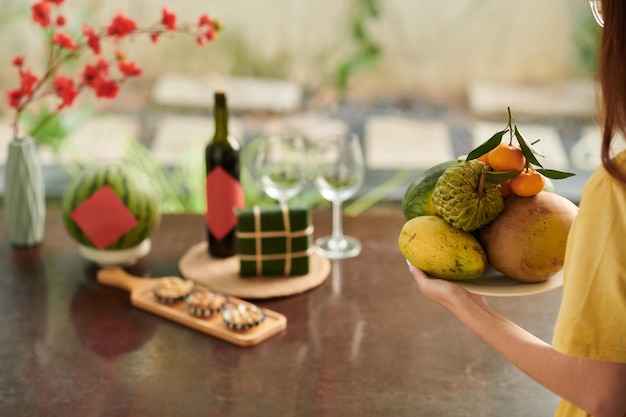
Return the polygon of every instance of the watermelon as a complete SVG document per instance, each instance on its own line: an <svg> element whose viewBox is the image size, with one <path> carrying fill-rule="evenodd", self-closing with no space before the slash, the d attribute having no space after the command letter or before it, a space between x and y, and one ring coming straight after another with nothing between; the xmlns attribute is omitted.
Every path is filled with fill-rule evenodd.
<svg viewBox="0 0 626 417"><path fill-rule="evenodd" d="M72 212L94 194L107 186L117 195L123 204L137 220L137 224L112 243L101 249L108 250L117 250L133 248L150 236L160 223L161 215L159 209L160 197L154 186L143 173L119 164L102 164L86 170L77 175L70 183L64 194L62 202L62 214L66 230L79 244L92 248L96 246L87 235L72 218Z"/></svg>
<svg viewBox="0 0 626 417"><path fill-rule="evenodd" d="M432 201L432 195L436 182L446 169L456 164L457 160L451 160L440 163L429 168L419 174L408 186L403 197L402 204L402 208L406 221L416 217L426 215L437 216L437 211Z"/></svg>

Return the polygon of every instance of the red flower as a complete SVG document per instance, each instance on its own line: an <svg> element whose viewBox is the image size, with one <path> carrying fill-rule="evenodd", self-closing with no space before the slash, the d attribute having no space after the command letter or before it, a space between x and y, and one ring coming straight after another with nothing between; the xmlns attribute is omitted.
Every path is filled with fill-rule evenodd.
<svg viewBox="0 0 626 417"><path fill-rule="evenodd" d="M24 95L28 95L32 94L34 85L39 81L38 77L34 75L31 71L27 70L20 70L19 74L21 81L21 90Z"/></svg>
<svg viewBox="0 0 626 417"><path fill-rule="evenodd" d="M95 89L102 81L106 81L108 77L108 63L101 58L95 65L86 65L82 73L81 78L83 83Z"/></svg>
<svg viewBox="0 0 626 417"><path fill-rule="evenodd" d="M221 28L221 23L217 20L212 19L207 15L205 14L200 16L197 26L197 28L204 29L202 35L198 36L196 40L199 45L204 45L206 39L210 42L214 41L217 37L218 32Z"/></svg>
<svg viewBox="0 0 626 417"><path fill-rule="evenodd" d="M59 75L54 78L53 83L53 87L57 96L62 100L58 108L60 109L71 106L75 98L78 94L78 91L75 86L74 82L71 78Z"/></svg>
<svg viewBox="0 0 626 417"><path fill-rule="evenodd" d="M111 80L102 80L96 85L95 90L96 96L100 98L107 98L112 99L116 97L119 91L119 85L115 81Z"/></svg>
<svg viewBox="0 0 626 417"><path fill-rule="evenodd" d="M136 25L134 21L126 17L122 13L118 13L118 14L113 20L107 29L107 34L119 38L121 38L131 33L136 29Z"/></svg>
<svg viewBox="0 0 626 417"><path fill-rule="evenodd" d="M200 16L198 24L198 27L208 26L212 26L213 25L213 21L208 15L204 14Z"/></svg>
<svg viewBox="0 0 626 417"><path fill-rule="evenodd" d="M8 100L11 107L15 108L19 107L22 98L23 98L24 94L23 94L21 89L16 89L14 90L9 90L5 92L6 95Z"/></svg>
<svg viewBox="0 0 626 417"><path fill-rule="evenodd" d="M92 28L86 24L83 24L82 29L82 33L86 36L87 40L87 44L92 51L95 55L99 55L101 51L100 43L100 39Z"/></svg>
<svg viewBox="0 0 626 417"><path fill-rule="evenodd" d="M130 77L131 76L137 76L141 75L142 71L143 70L139 67L133 62L123 62L123 61L118 63L118 67L120 71L124 74L124 76Z"/></svg>
<svg viewBox="0 0 626 417"><path fill-rule="evenodd" d="M214 28L210 28L205 32L205 36L208 41L211 42L217 39L217 30Z"/></svg>
<svg viewBox="0 0 626 417"><path fill-rule="evenodd" d="M176 29L176 15L170 12L165 8L163 8L162 11L162 24L172 31Z"/></svg>
<svg viewBox="0 0 626 417"><path fill-rule="evenodd" d="M90 65L86 65L82 73L81 78L83 83L91 87L95 87L95 86L102 77L101 71L97 67Z"/></svg>
<svg viewBox="0 0 626 417"><path fill-rule="evenodd" d="M33 21L37 23L46 29L50 24L50 4L47 0L43 0L38 3L33 4L32 8L32 17Z"/></svg>
<svg viewBox="0 0 626 417"><path fill-rule="evenodd" d="M102 59L99 59L97 62L96 66L101 73L105 75L108 75L108 71L109 65L106 60Z"/></svg>
<svg viewBox="0 0 626 417"><path fill-rule="evenodd" d="M201 45L213 40L221 28L219 22L206 15L199 16L195 27L193 22L183 25L178 22L178 16L167 8L162 7L160 18L147 27L139 28L134 21L120 12L103 27L94 27L83 23L80 35L72 36L64 29L68 23L67 14L62 12L61 5L66 4L65 0L29 0L25 6L30 8L31 19L36 25L45 29L46 39L52 44L42 73L37 75L25 66L25 59L21 56L5 57L17 70L19 77L19 87L4 92L8 105L16 110L12 125L14 139L20 138L20 120L29 105L36 101L52 96L59 97L60 102L56 110L50 116L54 116L65 108L71 106L79 94L90 88L98 98L116 98L121 88L121 83L127 78L141 75L144 70L136 63L128 60L122 52L116 50L114 55L101 60L101 53L105 52L103 47L106 40L112 40L115 46L123 37L146 35L155 45L164 33L176 34L183 33L193 38ZM79 68L75 76L59 75L63 67L69 66L71 61L84 60L81 54L89 48L96 57L96 61ZM109 66L115 63L117 67L113 72L109 71Z"/></svg>
<svg viewBox="0 0 626 417"><path fill-rule="evenodd" d="M65 33L60 32L53 36L52 42L57 45L58 45L62 48L67 49L73 51L77 49L77 46L72 39L72 38L65 34Z"/></svg>

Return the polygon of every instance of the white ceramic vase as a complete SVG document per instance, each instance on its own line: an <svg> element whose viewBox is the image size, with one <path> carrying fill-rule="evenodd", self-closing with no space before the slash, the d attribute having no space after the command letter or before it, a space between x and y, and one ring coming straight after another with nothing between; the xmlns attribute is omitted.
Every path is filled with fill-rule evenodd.
<svg viewBox="0 0 626 417"><path fill-rule="evenodd" d="M17 140L12 140L9 145L4 177L5 181L4 194L4 209L8 226L10 242L17 247L25 247L37 245L43 241L46 212L45 201L45 188L39 156L35 141L30 136Z"/></svg>

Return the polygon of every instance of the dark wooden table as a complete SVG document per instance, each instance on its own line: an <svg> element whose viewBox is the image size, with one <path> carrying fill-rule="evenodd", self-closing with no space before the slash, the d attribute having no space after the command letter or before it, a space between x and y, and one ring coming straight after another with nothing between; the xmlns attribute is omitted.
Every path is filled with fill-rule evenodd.
<svg viewBox="0 0 626 417"><path fill-rule="evenodd" d="M344 219L344 231L361 239L364 249L357 258L334 262L330 278L319 287L300 295L258 303L284 314L288 319L287 330L255 347L240 348L130 306L127 292L96 283L96 267L78 256L76 245L65 232L58 209L48 211L45 243L33 249L15 249L8 243L4 216L0 228L0 416L14 417L31 416L152 416L480 416L551 416L558 399L513 368L440 307L426 300L417 289L398 250L397 237L404 220L398 207L375 207L359 217ZM147 277L178 275L177 262L189 247L203 239L204 231L200 215L165 216L153 240L152 252L129 271ZM549 342L561 295L560 289L543 294L516 298L489 298L489 302L500 312ZM319 236L330 232L330 212L314 214L315 235Z"/></svg>

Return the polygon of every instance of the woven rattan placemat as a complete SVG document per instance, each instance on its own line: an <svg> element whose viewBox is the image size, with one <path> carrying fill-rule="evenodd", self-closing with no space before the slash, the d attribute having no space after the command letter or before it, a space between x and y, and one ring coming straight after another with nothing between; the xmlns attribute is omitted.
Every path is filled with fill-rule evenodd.
<svg viewBox="0 0 626 417"><path fill-rule="evenodd" d="M243 277L239 275L240 264L237 256L221 259L209 257L206 242L200 242L189 249L181 258L179 262L179 270L183 276L209 288L215 291L245 299L262 299L282 297L298 294L319 286L328 278L332 266L328 259L315 253L311 255L309 272L307 275L283 277L272 276L250 277Z"/></svg>

